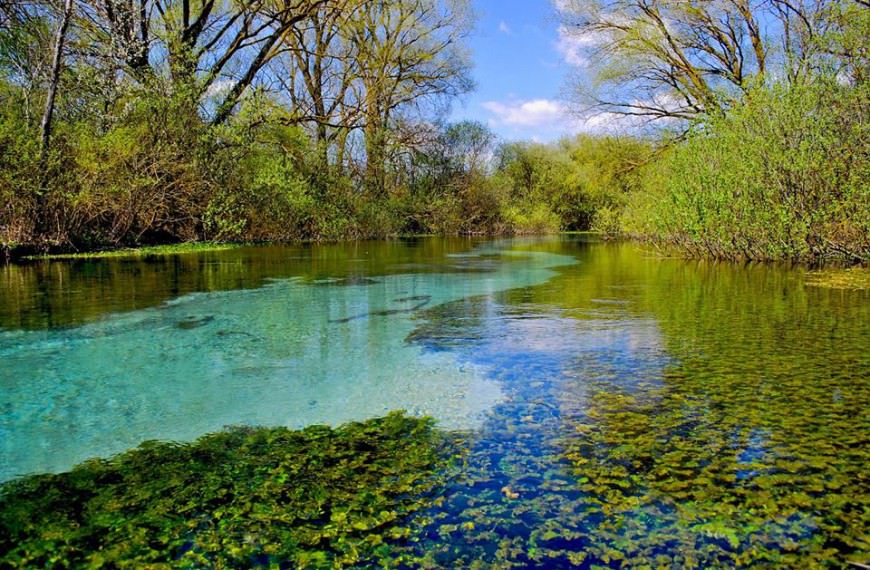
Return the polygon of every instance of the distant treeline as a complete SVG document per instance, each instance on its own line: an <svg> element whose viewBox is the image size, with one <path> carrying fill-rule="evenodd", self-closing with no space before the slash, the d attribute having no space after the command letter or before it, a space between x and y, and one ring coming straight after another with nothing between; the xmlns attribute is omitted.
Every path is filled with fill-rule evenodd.
<svg viewBox="0 0 870 570"><path fill-rule="evenodd" d="M869 6L860 0L793 2L618 0L555 3L564 19L562 33L579 36L602 64L578 88L577 110L625 122L633 136L585 135L551 144L501 142L482 122L445 123L451 101L473 88L467 45L474 18L467 0L290 0L276 3L257 0L47 0L0 2L0 242L6 247L70 250L200 240L326 240L426 233L533 233L587 229L638 237L694 255L730 258L861 261L870 257L870 157L868 71Z"/></svg>

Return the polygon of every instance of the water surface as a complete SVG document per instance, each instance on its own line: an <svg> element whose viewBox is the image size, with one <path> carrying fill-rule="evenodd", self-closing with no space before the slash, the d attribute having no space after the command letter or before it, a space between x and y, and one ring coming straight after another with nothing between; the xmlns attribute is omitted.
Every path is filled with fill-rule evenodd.
<svg viewBox="0 0 870 570"><path fill-rule="evenodd" d="M254 248L148 259L42 263L0 269L0 385L0 479L31 472L63 470L88 457L119 452L147 439L191 439L229 424L304 425L362 419L397 409L434 416L443 427L471 433L466 469L427 516L431 523L420 542L408 547L433 566L565 567L654 565L698 567L745 565L838 567L849 561L870 562L870 301L867 292L807 287L802 269L768 265L744 266L660 259L635 246L561 237L488 241L440 239L324 246Z"/></svg>

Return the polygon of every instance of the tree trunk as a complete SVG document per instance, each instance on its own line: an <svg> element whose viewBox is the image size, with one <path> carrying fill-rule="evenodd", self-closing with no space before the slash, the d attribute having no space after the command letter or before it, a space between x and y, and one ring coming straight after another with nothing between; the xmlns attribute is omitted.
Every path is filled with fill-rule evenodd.
<svg viewBox="0 0 870 570"><path fill-rule="evenodd" d="M40 126L40 153L39 157L40 189L36 197L35 231L42 240L48 232L48 221L49 215L47 211L46 188L47 183L46 170L52 127L52 121L62 65L64 44L67 30L73 9L73 0L65 0L64 10L56 32L51 72L44 110Z"/></svg>
<svg viewBox="0 0 870 570"><path fill-rule="evenodd" d="M366 123L364 131L366 152L366 186L371 196L382 197L385 192L385 163L386 159L384 129L379 108L376 90L370 88L368 94Z"/></svg>
<svg viewBox="0 0 870 570"><path fill-rule="evenodd" d="M63 56L63 46L73 6L73 0L65 0L64 10L56 32L51 74L45 106L40 128L41 138L40 161L44 162L49 149L53 114L57 90L59 82Z"/></svg>

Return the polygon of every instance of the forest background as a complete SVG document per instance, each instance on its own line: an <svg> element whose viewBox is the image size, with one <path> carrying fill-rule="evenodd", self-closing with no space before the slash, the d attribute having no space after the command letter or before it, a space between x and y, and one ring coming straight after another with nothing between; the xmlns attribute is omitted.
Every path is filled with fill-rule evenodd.
<svg viewBox="0 0 870 570"><path fill-rule="evenodd" d="M859 0L555 0L552 11L595 64L591 77L569 86L578 115L593 109L621 119L624 132L566 138L549 144L500 140L483 121L448 122L450 104L474 88L468 42L476 18L468 0L0 0L0 243L5 252L74 251L195 241L265 241L364 239L416 234L518 234L581 230L633 237L689 255L731 259L862 262L870 261L870 41L870 2Z"/></svg>

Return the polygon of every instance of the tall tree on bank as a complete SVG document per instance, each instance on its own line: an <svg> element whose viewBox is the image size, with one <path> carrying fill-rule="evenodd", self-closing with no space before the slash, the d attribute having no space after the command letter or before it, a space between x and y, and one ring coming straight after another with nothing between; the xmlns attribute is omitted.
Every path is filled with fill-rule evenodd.
<svg viewBox="0 0 870 570"><path fill-rule="evenodd" d="M389 126L403 114L436 109L452 98L470 90L473 84L469 76L470 61L463 49L463 40L471 30L472 16L467 0L377 0L365 3L362 12L351 23L350 38L356 47L366 153L366 187L374 196L382 196L386 190L386 164L388 160Z"/></svg>
<svg viewBox="0 0 870 570"><path fill-rule="evenodd" d="M94 57L108 67L114 66L142 85L152 87L155 82L166 82L173 93L185 91L195 105L206 93L219 94L209 119L212 124L222 123L229 117L245 90L252 86L263 68L276 54L281 41L292 28L323 6L339 0L242 0L235 2L211 0L87 0L79 24L84 32L83 55Z"/></svg>
<svg viewBox="0 0 870 570"><path fill-rule="evenodd" d="M285 39L287 58L286 66L280 69L277 76L292 105L293 120L310 126L323 164L329 164L331 155L334 164L340 168L344 165L348 135L359 126L358 84L359 74L357 69L358 49L349 39L349 30L352 22L371 0L343 0L321 6L299 25L293 27Z"/></svg>
<svg viewBox="0 0 870 570"><path fill-rule="evenodd" d="M563 19L562 33L566 44L582 50L593 71L594 86L582 85L579 91L588 107L622 116L638 117L645 120L687 120L710 114L719 115L739 102L753 87L767 83L772 78L799 81L836 56L824 42L844 21L842 10L859 5L852 0L559 0L556 4Z"/></svg>
<svg viewBox="0 0 870 570"><path fill-rule="evenodd" d="M53 116L56 96L60 79L66 35L73 9L73 0L65 0L55 35L50 76L44 109L40 126L40 162L44 163L49 148Z"/></svg>
<svg viewBox="0 0 870 570"><path fill-rule="evenodd" d="M43 114L40 124L40 140L39 163L42 174L42 181L37 197L37 206L36 227L39 234L44 235L47 231L45 183L46 162L50 148L50 142L55 103L60 80L64 54L64 47L68 28L73 11L73 0L64 0L63 8L60 14L55 33L51 67Z"/></svg>
<svg viewBox="0 0 870 570"><path fill-rule="evenodd" d="M287 54L285 74L278 76L292 103L294 119L309 126L321 154L321 160L344 167L349 137L356 132L361 133L365 151L365 186L375 196L384 194L391 146L404 141L400 126L435 119L451 98L468 91L472 85L469 76L470 62L464 50L464 41L470 31L473 17L467 0L343 0L340 6L328 4L292 30L285 40Z"/></svg>

